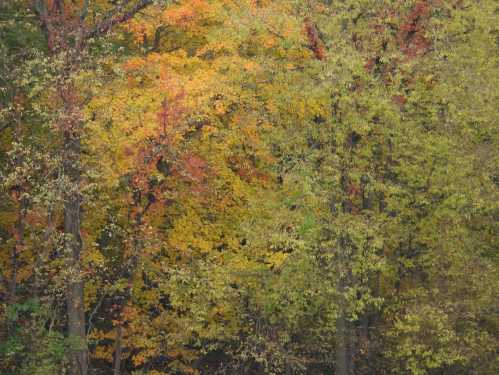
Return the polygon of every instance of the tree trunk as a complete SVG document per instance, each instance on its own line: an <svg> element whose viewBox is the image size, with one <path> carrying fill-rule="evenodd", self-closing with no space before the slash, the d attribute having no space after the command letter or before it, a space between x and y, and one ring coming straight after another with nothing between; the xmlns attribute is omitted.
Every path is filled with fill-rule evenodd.
<svg viewBox="0 0 499 375"><path fill-rule="evenodd" d="M79 163L80 155L80 142L78 133L66 130L64 132L64 169L66 178L68 179L69 187L65 194L64 209L64 231L66 243L66 250L68 253L68 261L71 271L67 289L67 301L68 335L75 343L70 354L70 375L87 375L88 363L86 338L85 323L84 288L84 284L81 275L81 268L80 259L82 248L82 242L80 233L81 217L80 175L81 175Z"/></svg>
<svg viewBox="0 0 499 375"><path fill-rule="evenodd" d="M65 182L64 191L64 228L66 257L70 271L66 294L68 327L68 335L76 344L69 352L70 362L69 375L88 375L88 352L86 340L84 294L84 283L81 276L81 262L82 240L80 235L81 221L81 195L80 138L83 126L81 114L81 105L71 76L81 68L81 56L86 47L85 40L103 36L116 25L126 22L148 6L153 4L153 0L135 0L129 9L124 9L123 4L118 4L99 22L91 26L85 26L85 19L88 14L89 0L84 1L80 9L68 5L69 1L33 0L33 6L46 39L48 49L53 57L63 57L66 62L57 83L59 96L64 106L58 122L63 135L62 153Z"/></svg>
<svg viewBox="0 0 499 375"><path fill-rule="evenodd" d="M335 339L336 337L335 352L335 375L350 375L349 367L349 350L348 323L346 318L344 309L341 307L337 318L336 325L336 332Z"/></svg>
<svg viewBox="0 0 499 375"><path fill-rule="evenodd" d="M43 275L41 274L43 271L43 257L48 255L50 250L50 239L53 232L53 224L52 208L48 207L46 226L43 232L43 244L40 251L36 252L35 264L34 271L34 289L33 293L37 299L41 296L42 292L42 287Z"/></svg>
<svg viewBox="0 0 499 375"><path fill-rule="evenodd" d="M340 267L346 270L346 275L340 275L338 282L338 293L339 297L338 310L338 315L336 323L335 371L335 375L349 375L353 374L353 354L355 351L356 339L353 335L352 325L348 318L347 302L344 295L346 288L353 284L351 269L352 256L348 254L348 241L342 236L338 239L337 254L337 260ZM343 166L340 181L343 195L342 204L342 209L343 213L349 213L356 212L354 205L350 198L350 184L347 172L347 168Z"/></svg>
<svg viewBox="0 0 499 375"><path fill-rule="evenodd" d="M17 279L18 259L18 255L24 246L25 224L27 209L27 199L22 196L19 199L19 208L16 222L14 232L15 242L12 248L11 253L11 264L12 270L11 277L9 285L9 298L11 302L15 302L16 298L17 290ZM20 194L22 195L22 191Z"/></svg>
<svg viewBox="0 0 499 375"><path fill-rule="evenodd" d="M80 233L81 223L81 194L80 137L82 129L82 123L81 110L76 89L72 80L72 74L78 70L78 62L82 49L83 18L86 11L81 13L79 22L66 16L65 1L50 2L46 0L34 0L34 7L45 34L48 48L52 57L63 57L66 63L57 80L57 87L59 98L63 106L57 123L62 134L62 162L64 182L63 190L64 234L65 255L69 273L66 289L67 321L67 332L71 345L69 352L69 375L87 375L88 369L88 352L86 340L84 294L84 284L81 273L81 261L82 241ZM77 35L77 39L72 51L72 35ZM77 34L74 25L79 28ZM88 0L83 4L88 7Z"/></svg>
<svg viewBox="0 0 499 375"><path fill-rule="evenodd" d="M120 375L121 366L122 346L122 328L119 324L116 328L115 352L115 353L113 369L113 375Z"/></svg>

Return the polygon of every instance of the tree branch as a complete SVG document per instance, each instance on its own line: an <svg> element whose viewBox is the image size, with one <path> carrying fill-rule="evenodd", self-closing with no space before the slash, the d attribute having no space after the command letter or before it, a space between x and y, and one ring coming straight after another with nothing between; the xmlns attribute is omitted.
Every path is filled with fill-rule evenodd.
<svg viewBox="0 0 499 375"><path fill-rule="evenodd" d="M0 134L5 130L11 126L12 124L10 123L6 123L8 124L1 125L0 128Z"/></svg>
<svg viewBox="0 0 499 375"><path fill-rule="evenodd" d="M98 37L106 33L111 30L113 26L123 23L134 17L134 15L145 8L153 3L153 0L140 0L129 10L122 14L119 14L123 6L118 7L109 15L90 30L85 33L84 39L86 39ZM123 4L125 5L129 2L127 1Z"/></svg>
<svg viewBox="0 0 499 375"><path fill-rule="evenodd" d="M80 22L83 22L88 14L89 2L91 0L84 0L84 1L81 14L80 15Z"/></svg>
<svg viewBox="0 0 499 375"><path fill-rule="evenodd" d="M47 7L45 1L46 0L34 0L34 7L33 7L42 27L42 29L46 35L48 38L49 26Z"/></svg>
<svg viewBox="0 0 499 375"><path fill-rule="evenodd" d="M104 293L99 299L96 305L92 311L89 316L88 323L88 325L86 335L88 337L93 327L93 318L99 309L102 304L105 297L106 297L106 293Z"/></svg>

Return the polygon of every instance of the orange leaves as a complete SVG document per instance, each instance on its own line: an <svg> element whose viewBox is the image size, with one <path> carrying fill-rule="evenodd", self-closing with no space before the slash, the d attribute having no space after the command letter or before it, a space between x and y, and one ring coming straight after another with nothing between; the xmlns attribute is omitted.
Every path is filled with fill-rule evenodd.
<svg viewBox="0 0 499 375"><path fill-rule="evenodd" d="M143 58L137 57L131 57L124 65L124 69L128 71L133 71L138 69L142 67L146 62Z"/></svg>
<svg viewBox="0 0 499 375"><path fill-rule="evenodd" d="M184 3L177 6L170 7L163 14L163 20L167 23L173 26L180 28L187 28L192 27L201 20L209 13L211 9L209 4L204 0L189 0L191 1L182 2Z"/></svg>
<svg viewBox="0 0 499 375"><path fill-rule="evenodd" d="M148 35L152 33L152 27L145 24L145 23L135 20L126 25L126 29L133 34L134 38L137 43L142 43Z"/></svg>

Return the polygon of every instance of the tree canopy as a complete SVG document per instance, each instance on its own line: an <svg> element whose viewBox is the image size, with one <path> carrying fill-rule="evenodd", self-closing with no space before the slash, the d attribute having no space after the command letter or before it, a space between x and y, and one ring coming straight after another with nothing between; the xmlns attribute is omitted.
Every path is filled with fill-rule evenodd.
<svg viewBox="0 0 499 375"><path fill-rule="evenodd" d="M499 9L493 0L176 0L0 0L0 373L7 375L123 375L238 374L242 375L497 374L498 312L499 148L498 119Z"/></svg>

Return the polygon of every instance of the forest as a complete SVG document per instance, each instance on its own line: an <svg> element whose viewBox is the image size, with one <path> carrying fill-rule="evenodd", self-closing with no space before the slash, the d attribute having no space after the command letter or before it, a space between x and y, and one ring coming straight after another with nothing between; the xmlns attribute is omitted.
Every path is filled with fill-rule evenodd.
<svg viewBox="0 0 499 375"><path fill-rule="evenodd" d="M495 0L0 0L0 375L496 375L499 371L499 3Z"/></svg>

